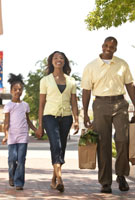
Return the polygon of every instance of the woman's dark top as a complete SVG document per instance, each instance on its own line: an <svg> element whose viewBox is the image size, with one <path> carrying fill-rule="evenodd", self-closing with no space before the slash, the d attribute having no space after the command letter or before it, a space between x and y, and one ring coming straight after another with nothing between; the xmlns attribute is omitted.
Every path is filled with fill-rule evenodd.
<svg viewBox="0 0 135 200"><path fill-rule="evenodd" d="M67 85L61 85L57 84L58 88L61 93L65 90L66 86Z"/></svg>

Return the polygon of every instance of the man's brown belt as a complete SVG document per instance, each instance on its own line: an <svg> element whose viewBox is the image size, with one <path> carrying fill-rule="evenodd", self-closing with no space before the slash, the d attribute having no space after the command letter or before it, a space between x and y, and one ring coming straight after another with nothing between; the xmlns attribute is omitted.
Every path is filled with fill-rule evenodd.
<svg viewBox="0 0 135 200"><path fill-rule="evenodd" d="M102 100L108 100L113 101L117 100L124 99L124 96L123 95L119 95L117 96L96 96L96 98L98 98Z"/></svg>

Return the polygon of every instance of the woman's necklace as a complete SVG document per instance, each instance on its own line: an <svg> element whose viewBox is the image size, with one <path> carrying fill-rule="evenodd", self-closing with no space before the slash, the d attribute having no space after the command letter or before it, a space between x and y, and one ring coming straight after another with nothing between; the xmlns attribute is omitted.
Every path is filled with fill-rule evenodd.
<svg viewBox="0 0 135 200"><path fill-rule="evenodd" d="M54 78L58 80L59 78L59 76L58 75L54 75Z"/></svg>
<svg viewBox="0 0 135 200"><path fill-rule="evenodd" d="M58 75L54 75L53 73L54 79L55 79L57 84L65 84L66 80L65 82L65 77L63 77L65 76L61 77Z"/></svg>

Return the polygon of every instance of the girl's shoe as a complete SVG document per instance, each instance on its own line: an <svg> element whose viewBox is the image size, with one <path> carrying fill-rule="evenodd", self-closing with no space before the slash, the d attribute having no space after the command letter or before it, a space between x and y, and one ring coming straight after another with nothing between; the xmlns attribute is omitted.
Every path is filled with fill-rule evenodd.
<svg viewBox="0 0 135 200"><path fill-rule="evenodd" d="M16 190L23 190L23 187L21 186L16 186Z"/></svg>
<svg viewBox="0 0 135 200"><path fill-rule="evenodd" d="M13 179L9 178L9 185L13 187L14 186L14 182Z"/></svg>

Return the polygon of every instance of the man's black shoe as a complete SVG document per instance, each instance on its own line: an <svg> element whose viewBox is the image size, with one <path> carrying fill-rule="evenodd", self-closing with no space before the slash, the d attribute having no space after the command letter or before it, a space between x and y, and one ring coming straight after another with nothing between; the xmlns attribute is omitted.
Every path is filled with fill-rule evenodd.
<svg viewBox="0 0 135 200"><path fill-rule="evenodd" d="M124 176L117 176L116 182L117 181L119 185L119 189L122 191L128 191L129 190L129 186Z"/></svg>
<svg viewBox="0 0 135 200"><path fill-rule="evenodd" d="M103 185L101 189L101 193L112 193L112 191L111 186L106 184L107 185Z"/></svg>

